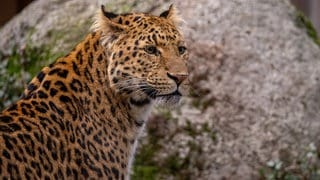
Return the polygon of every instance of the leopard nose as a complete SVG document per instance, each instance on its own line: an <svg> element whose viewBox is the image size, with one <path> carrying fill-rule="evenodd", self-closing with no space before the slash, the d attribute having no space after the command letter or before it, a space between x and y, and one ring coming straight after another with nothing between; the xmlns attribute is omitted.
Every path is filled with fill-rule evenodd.
<svg viewBox="0 0 320 180"><path fill-rule="evenodd" d="M187 80L188 74L180 74L168 73L167 71L167 76L175 81L177 85L180 85L186 78Z"/></svg>

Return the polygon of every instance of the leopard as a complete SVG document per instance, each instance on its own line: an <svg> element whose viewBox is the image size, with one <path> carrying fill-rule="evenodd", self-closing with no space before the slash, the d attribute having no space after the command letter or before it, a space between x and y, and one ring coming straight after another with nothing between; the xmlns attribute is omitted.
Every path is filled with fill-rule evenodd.
<svg viewBox="0 0 320 180"><path fill-rule="evenodd" d="M138 141L155 106L161 106L170 107L179 105L182 98L188 94L190 85L189 80L188 61L189 57L186 42L181 27L182 21L176 7L172 5L159 15L136 12L123 14L110 12L102 5L97 11L90 30L81 42L77 44L73 50L42 69L28 84L18 100L4 109L0 115L0 179L129 179L132 174L132 166Z"/></svg>

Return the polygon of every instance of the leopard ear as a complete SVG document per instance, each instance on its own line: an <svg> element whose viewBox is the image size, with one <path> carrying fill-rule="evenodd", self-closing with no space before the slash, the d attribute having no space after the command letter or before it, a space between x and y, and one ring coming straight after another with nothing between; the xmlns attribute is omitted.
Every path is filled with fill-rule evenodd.
<svg viewBox="0 0 320 180"><path fill-rule="evenodd" d="M104 5L102 5L100 10L95 17L95 21L92 27L93 31L101 31L105 34L116 34L124 32L127 30L127 27L123 25L120 24L116 21L115 20L119 15L114 13L105 11L105 9Z"/></svg>
<svg viewBox="0 0 320 180"><path fill-rule="evenodd" d="M114 13L105 11L105 6L103 5L101 5L101 11L104 15L106 17L109 19L112 19L118 17L119 15Z"/></svg>
<svg viewBox="0 0 320 180"><path fill-rule="evenodd" d="M128 27L124 26L126 25L119 24L117 20L116 20L118 16L122 16L109 12L105 11L103 4L95 17L95 20L93 26L92 24L91 30L95 32L101 32L101 41L102 45L107 47L111 47L114 41L122 34L126 33Z"/></svg>
<svg viewBox="0 0 320 180"><path fill-rule="evenodd" d="M168 10L165 11L160 14L160 17L165 18L172 21L174 24L179 25L181 25L179 24L183 21L182 20L178 14L178 12L174 5L172 4L171 4Z"/></svg>

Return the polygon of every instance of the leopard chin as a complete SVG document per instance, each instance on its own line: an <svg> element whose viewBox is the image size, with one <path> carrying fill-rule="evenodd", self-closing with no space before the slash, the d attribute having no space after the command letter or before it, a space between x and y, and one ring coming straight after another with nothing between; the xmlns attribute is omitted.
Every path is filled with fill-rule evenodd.
<svg viewBox="0 0 320 180"><path fill-rule="evenodd" d="M174 91L173 93L161 95L156 96L156 104L160 106L168 106L173 107L178 105L181 99L182 95L179 91L175 90L177 91Z"/></svg>

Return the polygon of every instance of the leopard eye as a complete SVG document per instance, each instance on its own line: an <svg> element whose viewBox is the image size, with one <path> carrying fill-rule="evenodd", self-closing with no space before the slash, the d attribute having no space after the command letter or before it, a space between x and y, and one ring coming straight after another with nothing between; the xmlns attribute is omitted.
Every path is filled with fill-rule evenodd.
<svg viewBox="0 0 320 180"><path fill-rule="evenodd" d="M157 48L155 47L157 46L149 45L144 48L145 52L147 52L149 54L153 54L157 55L159 53Z"/></svg>
<svg viewBox="0 0 320 180"><path fill-rule="evenodd" d="M179 46L178 49L180 55L184 54L186 50L186 47L184 46Z"/></svg>

